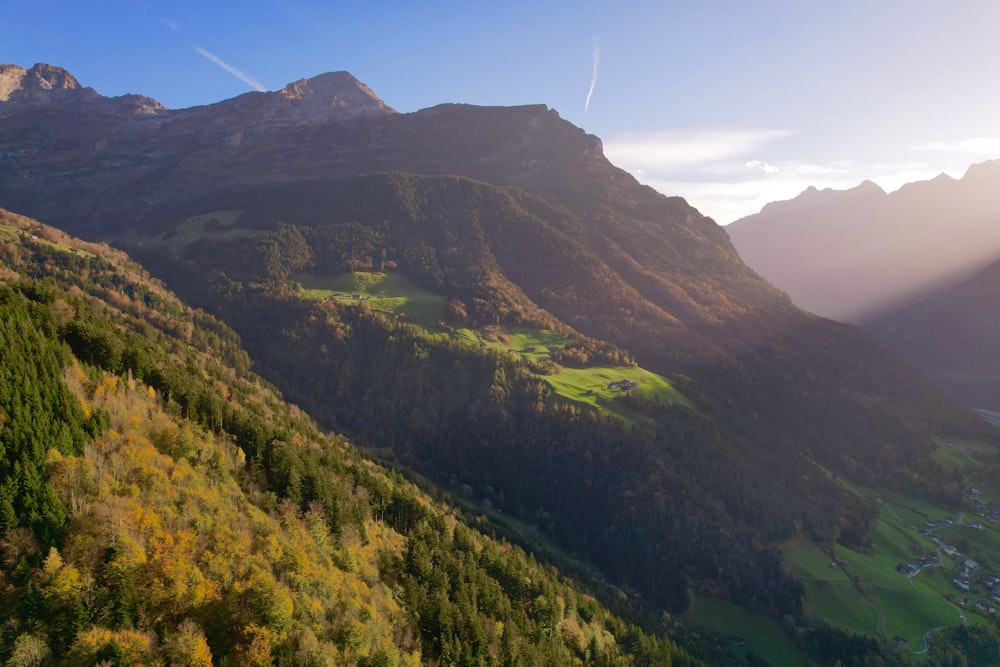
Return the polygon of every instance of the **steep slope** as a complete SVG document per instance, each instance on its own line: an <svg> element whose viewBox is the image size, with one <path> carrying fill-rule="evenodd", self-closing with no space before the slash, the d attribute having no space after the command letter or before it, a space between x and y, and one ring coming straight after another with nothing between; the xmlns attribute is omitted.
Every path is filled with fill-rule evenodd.
<svg viewBox="0 0 1000 667"><path fill-rule="evenodd" d="M914 300L962 280L1000 257L1000 160L972 166L960 181L942 175L930 181L911 183L888 195L870 181L846 191L808 189L794 200L769 204L760 212L737 221L725 228L744 261L788 294L797 305L809 311L841 321L857 323L877 318Z"/></svg>
<svg viewBox="0 0 1000 667"><path fill-rule="evenodd" d="M22 157L4 162L0 202L49 215L65 227L128 244L180 294L222 317L239 332L262 372L305 408L356 441L516 519L601 567L614 580L668 609L684 610L694 589L716 592L772 613L798 613L802 592L783 569L775 544L798 532L863 547L872 509L831 483L828 472L957 500L930 460L934 434L982 434L985 426L953 405L906 366L854 329L807 315L742 263L723 230L678 198L667 198L641 185L603 158L600 142L544 107L492 108L446 105L409 114L378 112L255 123L277 94L239 97L248 112L228 115L228 103L170 113L148 125L105 114L70 127L65 116L14 115L0 122L0 145ZM677 385L691 409L622 397L646 419L635 427L553 401L544 382L520 358L452 341L443 325L432 331L359 305L309 301L295 283L299 272L335 273L373 266L397 271L451 303L467 327L545 325L592 348L617 346ZM123 129L101 148L121 158L107 160L96 147L105 121Z"/></svg>
<svg viewBox="0 0 1000 667"><path fill-rule="evenodd" d="M867 330L897 351L960 401L976 407L1000 412L1000 296L1000 262L995 262L965 282L869 323Z"/></svg>
<svg viewBox="0 0 1000 667"><path fill-rule="evenodd" d="M986 428L975 419L965 420L899 361L880 352L856 330L796 315L789 307L759 328L796 327L762 347L720 349L719 340L761 341L761 334L739 323L711 339L683 323L654 327L634 315L639 307L663 318L589 248L561 230L577 219L571 214L536 216L545 204L531 195L458 178L384 174L325 184L305 184L232 193L217 201L244 211L249 227L231 210L193 218L143 243L142 257L198 303L211 307L238 330L263 372L321 421L455 489L467 488L474 497L536 526L571 550L587 556L612 577L675 611L687 606L690 586L721 591L749 605L795 610L798 594L768 545L798 531L863 544L869 509L844 494L815 463L870 482L913 485L922 493L948 496L928 466L932 432L943 425L972 434ZM310 301L295 284L300 272L333 276L354 269L399 271L459 306L464 318L450 326L533 325L564 317L585 334L599 330L667 367L691 369L692 376L672 375L680 391L697 404L695 410L630 401L647 418L643 428L629 430L589 412L553 406L549 390L513 358L442 337L446 315L432 333L361 303ZM298 205L283 216L276 203L293 201ZM300 224L279 224L272 214Z"/></svg>
<svg viewBox="0 0 1000 667"><path fill-rule="evenodd" d="M622 622L588 594L508 544L497 542L462 524L463 515L438 504L399 477L367 461L340 438L320 434L312 423L248 370L249 362L232 331L215 319L185 306L120 252L76 240L36 222L0 210L0 341L0 532L0 602L4 607L0 660L10 664L326 664L413 665L422 663L543 664L699 664L673 643Z"/></svg>

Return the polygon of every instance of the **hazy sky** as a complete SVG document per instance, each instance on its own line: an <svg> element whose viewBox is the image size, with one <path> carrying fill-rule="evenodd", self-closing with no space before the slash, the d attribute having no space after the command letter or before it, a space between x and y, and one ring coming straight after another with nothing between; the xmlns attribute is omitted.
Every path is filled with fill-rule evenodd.
<svg viewBox="0 0 1000 667"><path fill-rule="evenodd" d="M106 96L139 91L175 108L210 103L255 89L277 90L292 81L328 71L347 70L369 85L384 101L403 113L443 102L508 105L544 102L570 121L603 139L608 158L667 195L681 195L722 224L756 211L768 201L793 197L807 186L846 188L870 178L889 190L945 171L959 177L969 164L1000 156L1000 3L996 0L950 1L892 0L767 0L624 2L469 2L324 2L309 0L222 1L106 0L98 1L0 0L0 62L29 66L40 61L64 67Z"/></svg>

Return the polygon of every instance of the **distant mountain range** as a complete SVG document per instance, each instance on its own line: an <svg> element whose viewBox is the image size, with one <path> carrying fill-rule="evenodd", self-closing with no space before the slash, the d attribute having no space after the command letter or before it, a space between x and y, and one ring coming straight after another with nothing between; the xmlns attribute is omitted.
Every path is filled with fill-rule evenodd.
<svg viewBox="0 0 1000 667"><path fill-rule="evenodd" d="M734 222L726 228L742 259L762 276L787 292L798 306L815 313L845 322L860 323L875 319L932 292L954 285L1000 257L1000 160L973 165L959 181L943 175L929 181L911 183L888 195L871 181L845 191L808 189L793 200L770 203L758 213Z"/></svg>

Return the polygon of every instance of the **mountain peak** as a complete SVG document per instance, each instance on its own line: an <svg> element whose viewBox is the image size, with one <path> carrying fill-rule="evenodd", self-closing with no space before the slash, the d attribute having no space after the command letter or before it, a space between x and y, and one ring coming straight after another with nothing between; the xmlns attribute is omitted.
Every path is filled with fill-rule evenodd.
<svg viewBox="0 0 1000 667"><path fill-rule="evenodd" d="M867 179L855 187L847 191L862 194L879 195L883 196L887 193L876 183Z"/></svg>
<svg viewBox="0 0 1000 667"><path fill-rule="evenodd" d="M336 71L322 74L290 83L276 94L283 99L300 107L299 112L307 116L329 115L331 111L335 111L338 117L347 117L376 114L393 113L393 109L387 105L367 86L346 71Z"/></svg>
<svg viewBox="0 0 1000 667"><path fill-rule="evenodd" d="M82 86L72 74L63 68L44 63L37 63L28 69L12 64L0 64L0 114L30 111L41 108L58 108L66 110L94 110L121 115L140 115L157 113L165 109L160 103L153 99L137 95L127 95L111 98L104 97L92 88Z"/></svg>
<svg viewBox="0 0 1000 667"><path fill-rule="evenodd" d="M230 133L238 133L251 128L258 133L285 126L322 124L328 122L389 115L397 113L375 95L373 91L346 71L337 71L298 80L275 92L249 92L236 97L202 107L194 107L177 112L183 123L202 123L206 120Z"/></svg>
<svg viewBox="0 0 1000 667"><path fill-rule="evenodd" d="M33 91L74 90L82 88L77 79L65 69L43 63L38 63L27 70L17 65L5 64L0 66L0 101L8 101L16 91Z"/></svg>
<svg viewBox="0 0 1000 667"><path fill-rule="evenodd" d="M963 180L971 180L986 179L995 180L1000 173L1000 159L994 159L970 165L962 179Z"/></svg>

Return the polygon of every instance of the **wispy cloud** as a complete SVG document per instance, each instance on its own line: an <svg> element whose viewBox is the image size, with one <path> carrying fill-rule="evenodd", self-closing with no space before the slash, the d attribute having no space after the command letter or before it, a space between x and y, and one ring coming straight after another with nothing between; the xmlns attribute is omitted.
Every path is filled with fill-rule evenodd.
<svg viewBox="0 0 1000 667"><path fill-rule="evenodd" d="M589 111L589 106L596 84L598 76L598 70L600 58L600 48L595 44L592 51L592 75L590 84L585 103L585 112Z"/></svg>
<svg viewBox="0 0 1000 667"><path fill-rule="evenodd" d="M764 129L714 129L710 130L674 131L647 134L623 134L615 136L605 143L605 152L612 161L630 171L637 169L661 171L715 163L745 156L776 140L793 134L786 130Z"/></svg>
<svg viewBox="0 0 1000 667"><path fill-rule="evenodd" d="M977 155L1000 155L1000 138L980 136L957 141L948 142L938 141L912 146L913 150L933 152L962 152Z"/></svg>
<svg viewBox="0 0 1000 667"><path fill-rule="evenodd" d="M605 153L612 162L633 174L638 180L669 196L682 196L702 212L725 224L758 211L768 202L793 198L809 187L843 189L853 188L865 180L873 180L889 192L907 183L933 178L943 171L922 161L874 163L839 160L823 161L760 159L764 154L775 154L774 144L792 135L793 131L777 129L735 129L729 128L619 135L605 143Z"/></svg>
<svg viewBox="0 0 1000 667"><path fill-rule="evenodd" d="M253 78L235 67L225 62L212 53L205 49L197 46L195 50L198 54L232 74L252 88L260 92L266 91L265 87Z"/></svg>
<svg viewBox="0 0 1000 667"><path fill-rule="evenodd" d="M183 32L183 28L179 23L174 20L170 19L161 19L160 22L168 29L172 32L177 33Z"/></svg>
<svg viewBox="0 0 1000 667"><path fill-rule="evenodd" d="M757 212L769 202L792 199L811 186L821 189L831 188L841 190L855 187L865 180L872 180L888 191L892 191L907 183L931 179L942 171L926 164L908 162L875 164L840 161L822 162L783 161L771 166L775 171L770 173L747 169L744 164L741 176L726 167L713 166L708 169L654 173L632 171L637 179L665 194L682 196L702 212L723 225ZM960 171L951 176L961 176Z"/></svg>

